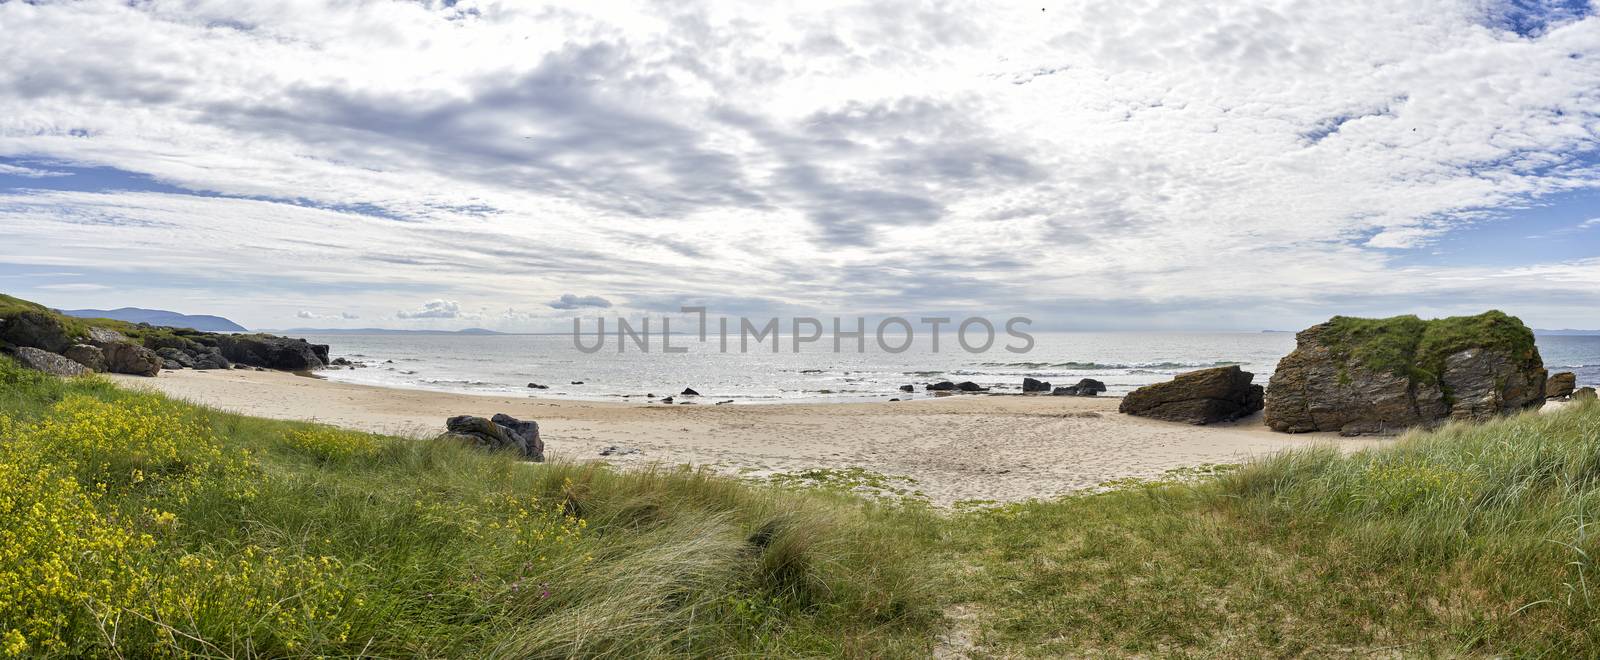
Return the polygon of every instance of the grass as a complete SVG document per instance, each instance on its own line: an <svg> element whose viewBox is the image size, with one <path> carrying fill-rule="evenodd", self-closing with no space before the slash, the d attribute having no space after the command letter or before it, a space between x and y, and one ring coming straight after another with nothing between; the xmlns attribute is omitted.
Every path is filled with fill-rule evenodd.
<svg viewBox="0 0 1600 660"><path fill-rule="evenodd" d="M1240 466L1200 466L1150 481L1118 480L1104 490L1055 500L931 509L905 479L858 469L801 472L755 483L680 468L619 472L600 466L525 463L459 446L237 416L114 387L96 377L60 380L0 361L0 656L407 657L925 657L938 650L980 657L1361 655L1583 657L1600 655L1594 512L1600 500L1600 403L1408 435L1381 449L1346 455L1323 449L1292 451Z"/></svg>
<svg viewBox="0 0 1600 660"><path fill-rule="evenodd" d="M1500 349L1514 358L1526 360L1536 355L1534 334L1521 321L1496 309L1479 315L1442 318L1425 321L1413 315L1377 319L1337 316L1330 320L1322 336L1333 352L1345 361L1358 363L1373 371L1408 377L1414 383L1437 383L1444 370L1446 359L1452 354L1475 347Z"/></svg>

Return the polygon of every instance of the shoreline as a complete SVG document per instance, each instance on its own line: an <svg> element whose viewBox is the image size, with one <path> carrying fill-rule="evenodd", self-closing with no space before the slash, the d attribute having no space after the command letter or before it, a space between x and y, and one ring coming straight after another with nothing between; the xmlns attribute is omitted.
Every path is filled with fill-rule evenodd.
<svg viewBox="0 0 1600 660"><path fill-rule="evenodd" d="M916 480L908 489L924 493L934 504L949 505L965 500L1012 501L1051 497L1093 487L1113 479L1156 477L1171 469L1241 461L1287 448L1329 444L1346 451L1387 444L1391 438L1345 438L1329 433L1291 435L1269 431L1256 415L1235 422L1205 426L1181 425L1116 413L1119 397L968 395L886 402L764 403L759 405L661 404L458 393L358 384L272 371L235 370L162 372L157 377L110 376L118 385L152 390L209 407L252 416L318 422L353 429L419 438L441 433L446 416L503 413L538 422L551 459L602 460L620 467L691 464L735 476L758 477L809 469L859 468ZM637 454L601 457L598 451L612 445L640 450Z"/></svg>

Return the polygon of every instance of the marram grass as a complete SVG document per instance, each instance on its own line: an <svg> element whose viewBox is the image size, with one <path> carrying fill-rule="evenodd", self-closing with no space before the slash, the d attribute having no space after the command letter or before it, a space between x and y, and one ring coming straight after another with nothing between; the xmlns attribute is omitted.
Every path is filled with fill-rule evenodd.
<svg viewBox="0 0 1600 660"><path fill-rule="evenodd" d="M1353 456L1310 447L1234 468L1212 466L1153 481L1120 480L1108 490L1053 500L935 510L900 479L857 469L781 476L764 485L674 468L621 472L594 465L528 464L450 444L237 416L116 387L99 378L58 379L23 370L0 358L0 657L794 657L1327 656L1600 656L1596 510L1600 502L1600 405L1409 435Z"/></svg>

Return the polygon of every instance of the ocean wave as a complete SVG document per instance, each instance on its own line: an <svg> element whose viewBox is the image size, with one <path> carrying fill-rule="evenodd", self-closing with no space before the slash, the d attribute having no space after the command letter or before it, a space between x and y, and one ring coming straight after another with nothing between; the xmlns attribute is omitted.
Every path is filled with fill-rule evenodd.
<svg viewBox="0 0 1600 660"><path fill-rule="evenodd" d="M1174 362L1102 363L1070 361L1066 362L980 362L978 366L1029 369L1053 368L1075 370L1110 370L1155 369L1206 368L1239 365L1246 363L1238 361L1191 362Z"/></svg>

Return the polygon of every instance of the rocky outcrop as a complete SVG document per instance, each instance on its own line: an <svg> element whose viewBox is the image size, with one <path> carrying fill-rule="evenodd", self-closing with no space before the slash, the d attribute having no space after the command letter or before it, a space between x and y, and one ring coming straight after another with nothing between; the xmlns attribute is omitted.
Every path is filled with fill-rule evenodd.
<svg viewBox="0 0 1600 660"><path fill-rule="evenodd" d="M1095 396L1099 393L1107 391L1104 383L1095 379L1083 378L1076 385L1063 387L1056 387L1052 392L1053 395L1062 396Z"/></svg>
<svg viewBox="0 0 1600 660"><path fill-rule="evenodd" d="M48 313L36 311L21 311L6 318L0 325L0 341L20 347L33 347L52 353L60 353L76 342L59 318Z"/></svg>
<svg viewBox="0 0 1600 660"><path fill-rule="evenodd" d="M1545 388L1545 397L1549 399L1565 398L1571 396L1576 386L1576 375L1572 372L1560 372L1549 376Z"/></svg>
<svg viewBox="0 0 1600 660"><path fill-rule="evenodd" d="M1448 419L1478 420L1541 405L1545 399L1546 375L1530 330L1515 318L1494 310L1481 315L1424 321L1412 315L1379 320L1339 317L1297 333L1297 348L1280 361L1267 389L1265 420L1272 429L1285 432L1336 431L1348 435L1394 432L1408 427L1433 425Z"/></svg>
<svg viewBox="0 0 1600 660"><path fill-rule="evenodd" d="M476 446L493 451L515 451L524 459L537 462L544 461L544 447L536 422L519 420L506 414L497 414L488 419L467 415L451 417L446 421L447 431L442 437L471 443Z"/></svg>
<svg viewBox="0 0 1600 660"><path fill-rule="evenodd" d="M61 355L93 371L102 372L107 371L107 366L104 353L100 348L89 344L74 344L66 349Z"/></svg>
<svg viewBox="0 0 1600 660"><path fill-rule="evenodd" d="M1023 378L1022 390L1024 393L1047 392L1051 392L1051 383L1028 377Z"/></svg>
<svg viewBox="0 0 1600 660"><path fill-rule="evenodd" d="M43 372L58 376L76 376L91 373L91 369L77 362L60 355L39 348L28 346L20 346L12 349L12 354L20 364L26 367Z"/></svg>
<svg viewBox="0 0 1600 660"><path fill-rule="evenodd" d="M1263 387L1252 384L1253 374L1242 370L1237 366L1225 366L1180 374L1172 380L1142 387L1128 394L1119 405L1120 412L1149 418L1200 425L1237 419L1261 409L1263 404Z"/></svg>
<svg viewBox="0 0 1600 660"><path fill-rule="evenodd" d="M949 381L941 381L941 382L929 384L924 387L928 391L953 391L957 389L957 385L953 382Z"/></svg>
<svg viewBox="0 0 1600 660"><path fill-rule="evenodd" d="M328 345L312 344L303 339L283 337L263 334L246 334L242 335L215 335L221 355L226 359L233 362L279 370L291 371L320 369L325 366L328 349Z"/></svg>
<svg viewBox="0 0 1600 660"><path fill-rule="evenodd" d="M141 346L122 342L109 342L98 345L105 357L107 372L148 376L156 376L164 365L163 359L154 352Z"/></svg>
<svg viewBox="0 0 1600 660"><path fill-rule="evenodd" d="M195 364L193 359L190 355L179 349L170 347L156 349L156 354L164 360L166 369L194 368Z"/></svg>

